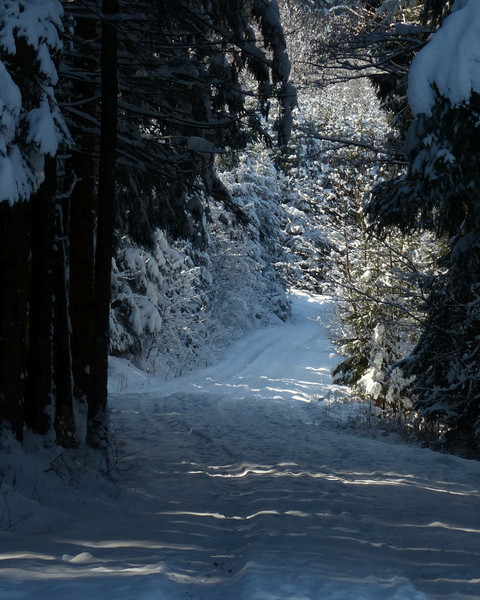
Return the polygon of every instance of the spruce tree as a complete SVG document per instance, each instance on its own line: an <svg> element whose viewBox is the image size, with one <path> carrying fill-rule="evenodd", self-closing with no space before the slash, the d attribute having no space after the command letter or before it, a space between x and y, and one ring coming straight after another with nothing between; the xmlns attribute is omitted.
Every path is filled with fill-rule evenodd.
<svg viewBox="0 0 480 600"><path fill-rule="evenodd" d="M105 332L106 313L103 309L103 326L99 322L99 306L106 306L114 228L118 244L125 233L146 248L153 246L155 228L160 227L175 237L190 240L198 249L206 245L204 198L210 195L221 197L239 220L244 220L215 173L214 152L244 147L251 135L267 135L261 121L267 117L271 98L278 97L277 131L279 144L283 144L289 136L291 111L295 101L295 92L288 82L289 65L276 1L260 0L252 4L237 0L232 7L220 2L178 2L125 0L110 14L94 0L66 4L69 15L79 23L71 52L65 53L64 68L65 111L76 145L70 164L73 176L73 192L70 197L70 232L72 343L76 398L89 406L89 421L100 432L100 421L107 419L106 394L107 336ZM102 65L100 78L88 71L95 68L94 48L98 48L98 40L114 34L117 42L102 46L113 54ZM113 100L105 100L105 84L114 77L118 86L118 115ZM101 435L87 435L91 446L108 437L105 428ZM108 196L108 216L105 211L105 172L110 181ZM104 170L107 153L114 162L108 171ZM109 126L103 127L105 117L113 118ZM96 385L103 378L102 390Z"/></svg>
<svg viewBox="0 0 480 600"><path fill-rule="evenodd" d="M431 280L430 291L425 308L426 321L423 333L411 356L402 363L403 372L415 378L409 389L416 399L415 407L424 421L433 425L443 433L451 448L462 446L478 453L480 430L480 388L478 351L480 340L480 314L478 310L480 299L480 226L479 213L480 169L480 146L478 139L480 104L477 69L469 33L475 37L475 28L470 28L476 16L474 3L466 3L443 21L443 25L413 63L410 72L409 98L414 117L407 134L406 149L409 167L406 174L377 189L367 209L382 229L397 224L403 231L432 230L444 243L447 251L438 258L439 274Z"/></svg>
<svg viewBox="0 0 480 600"><path fill-rule="evenodd" d="M61 49L62 5L56 0L47 0L40 5L33 0L5 2L0 9L0 109L2 124L0 139L0 206L2 229L0 256L0 269L4 283L0 288L0 364L0 418L8 423L18 439L22 439L25 426L39 434L53 433L55 422L55 396L57 392L55 360L56 350L55 337L61 324L56 319L57 310L56 297L61 302L66 287L59 285L54 270L56 245L56 155L61 144L68 140L68 133L58 107L55 90L58 80L56 64Z"/></svg>

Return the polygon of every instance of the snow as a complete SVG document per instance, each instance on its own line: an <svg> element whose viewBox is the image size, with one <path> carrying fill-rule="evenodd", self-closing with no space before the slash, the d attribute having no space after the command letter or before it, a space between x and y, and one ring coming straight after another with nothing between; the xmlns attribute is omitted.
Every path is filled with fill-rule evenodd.
<svg viewBox="0 0 480 600"><path fill-rule="evenodd" d="M26 117L30 125L27 137L27 142L35 144L40 154L45 155L55 156L58 149L60 138L58 134L54 116L51 112L49 98L47 94L43 94L40 100L39 108L31 109Z"/></svg>
<svg viewBox="0 0 480 600"><path fill-rule="evenodd" d="M14 138L17 119L20 113L21 107L21 94L19 89L6 69L3 63L0 61L0 96L1 130L2 134L0 138L0 152L6 153L6 145Z"/></svg>
<svg viewBox="0 0 480 600"><path fill-rule="evenodd" d="M1 488L0 598L8 600L114 600L460 600L480 597L480 463L408 445L379 428L353 428L348 425L357 408L342 401L343 388L332 385L329 372L336 360L323 324L331 318L332 306L325 298L298 293L293 295L293 317L285 324L252 332L230 348L219 364L168 382L160 382L119 359L112 359L110 385L111 416L117 459L111 472L114 482L100 475L105 466L99 454L67 453L57 449L30 451L28 462L22 449L10 441L0 456Z"/></svg>
<svg viewBox="0 0 480 600"><path fill-rule="evenodd" d="M0 4L0 53L4 57L0 62L0 172L6 179L0 194L0 202L8 201L12 204L20 200L26 200L32 195L43 180L44 158L46 154L55 155L60 142L71 143L70 137L56 100L53 87L58 83L58 75L51 54L62 50L62 43L59 33L62 29L63 6L59 0L21 0L11 0ZM27 111L22 95L25 91L25 77L32 78L25 70L26 65L18 64L16 78L22 90L14 82L5 65L16 61L11 59L16 53L16 46L19 39L23 39L34 51L35 63L35 79L29 82L27 87L35 86L39 104ZM23 135L27 143L27 148L19 142Z"/></svg>
<svg viewBox="0 0 480 600"><path fill-rule="evenodd" d="M469 101L472 92L480 93L480 3L476 0L457 0L450 15L446 18L441 28L435 33L430 41L417 55L412 63L409 74L408 99L414 115L422 113L430 115L438 93L451 102L453 106Z"/></svg>
<svg viewBox="0 0 480 600"><path fill-rule="evenodd" d="M9 54L15 54L15 36L24 38L34 49L38 49L46 43L51 49L60 49L62 45L58 31L62 29L63 6L59 0L44 0L40 3L36 0L10 0L0 5L0 21L1 25L0 44ZM47 68L44 72L47 78L57 75L52 62L48 61L42 65Z"/></svg>
<svg viewBox="0 0 480 600"><path fill-rule="evenodd" d="M12 146L8 154L3 157L0 151L0 180L2 184L0 191L0 201L8 200L12 204L18 200L26 198L33 186L33 176L29 169L25 169L25 164L18 146Z"/></svg>

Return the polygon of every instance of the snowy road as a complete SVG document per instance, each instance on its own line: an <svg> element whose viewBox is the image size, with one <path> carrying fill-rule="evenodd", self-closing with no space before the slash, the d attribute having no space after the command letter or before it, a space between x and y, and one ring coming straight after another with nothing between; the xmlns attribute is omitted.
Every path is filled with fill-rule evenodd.
<svg viewBox="0 0 480 600"><path fill-rule="evenodd" d="M441 599L456 600L480 598L480 464L406 445L390 437L345 428L343 413L318 400L336 394L329 375L331 348L316 318L325 314L329 304L299 295L294 300L294 317L289 324L253 333L231 349L219 365L159 386L145 382L139 374L115 361L112 376L112 419L119 441L119 467L125 471L124 479L114 486L97 479L91 496L66 488L64 498L53 498L44 520L49 528L33 535L12 530L4 533L0 565L0 600L81 600L412 600Z"/></svg>

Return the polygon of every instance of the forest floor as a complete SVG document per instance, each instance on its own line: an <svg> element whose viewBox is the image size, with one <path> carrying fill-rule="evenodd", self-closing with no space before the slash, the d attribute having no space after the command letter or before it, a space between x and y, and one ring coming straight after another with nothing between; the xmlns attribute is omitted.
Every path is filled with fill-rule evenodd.
<svg viewBox="0 0 480 600"><path fill-rule="evenodd" d="M325 329L317 319L327 319L331 305L323 298L294 294L292 318L287 324L254 332L230 348L217 365L169 382L157 382L120 360L111 361L111 415L116 447L111 482L100 473L105 468L99 456L50 451L25 453L10 442L0 465L0 600L336 600L456 600L480 598L480 463L423 449L370 422L376 419L344 400L343 390L331 384L330 370L335 360Z"/></svg>

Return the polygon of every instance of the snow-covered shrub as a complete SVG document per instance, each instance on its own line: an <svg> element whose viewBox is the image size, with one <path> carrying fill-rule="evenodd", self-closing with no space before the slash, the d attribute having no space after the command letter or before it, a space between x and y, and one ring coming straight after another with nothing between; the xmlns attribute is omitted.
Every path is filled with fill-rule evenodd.
<svg viewBox="0 0 480 600"><path fill-rule="evenodd" d="M421 307L424 303L426 286L433 269L433 256L436 250L436 245L431 235L406 236L393 232L381 239L371 231L364 211L365 201L372 189L396 168L372 159L362 148L339 146L334 155L326 153L330 169L324 180L328 186L329 224L335 246L331 254L331 289L337 297L342 327L337 341L339 353L346 357L335 370L337 381L351 385L354 391L388 412L398 413L410 410L413 401L404 388L409 381L395 365L412 351L421 334ZM372 89L367 83L354 82L331 88L330 93L334 96L327 105L331 137L357 140L376 148L389 132L386 117L381 112Z"/></svg>
<svg viewBox="0 0 480 600"><path fill-rule="evenodd" d="M214 279L222 277L225 283L218 287L222 294L247 299L251 319L259 325L271 324L286 317L290 310L285 295L285 285L276 267L284 252L285 236L283 230L285 219L285 214L281 204L282 191L278 181L278 175L271 158L271 150L254 146L241 156L235 168L220 173L220 177L231 193L233 202L248 219L245 227L235 227L234 218L230 222L219 206L212 206L211 213L213 220L211 231L214 251L211 256ZM240 294L238 288L246 287Z"/></svg>
<svg viewBox="0 0 480 600"><path fill-rule="evenodd" d="M275 179L271 178L271 188L262 184L269 176L265 172L254 174L255 169L262 171L262 165L246 158L241 183L235 182L231 172L223 174L231 187L232 201L247 218L248 225L240 224L219 204L211 201L209 209L209 223L204 223L210 238L206 249L202 250L185 241L173 241L157 229L153 248L150 252L133 244L128 238L122 239L114 262L111 322L111 339L112 353L130 358L137 365L155 372L160 377L177 376L186 370L212 363L221 351L235 339L255 327L275 324L287 316L289 308L283 283L274 266L279 249L280 209L276 208Z"/></svg>
<svg viewBox="0 0 480 600"><path fill-rule="evenodd" d="M134 245L127 237L123 239L113 263L111 325L111 350L113 354L128 357L137 365L147 369L156 369L159 375L167 376L179 373L188 359L195 336L199 335L197 324L202 322L199 316L204 308L206 299L205 290L211 279L202 267L195 265L189 254L194 254L189 244L175 248L162 231L156 230L152 252Z"/></svg>

